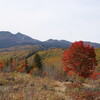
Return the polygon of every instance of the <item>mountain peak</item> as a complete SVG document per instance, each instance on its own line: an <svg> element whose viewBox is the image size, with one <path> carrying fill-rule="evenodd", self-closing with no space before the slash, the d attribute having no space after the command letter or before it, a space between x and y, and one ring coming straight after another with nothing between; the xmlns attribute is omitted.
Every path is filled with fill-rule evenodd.
<svg viewBox="0 0 100 100"><path fill-rule="evenodd" d="M48 39L47 42L58 42L60 40L54 39Z"/></svg>
<svg viewBox="0 0 100 100"><path fill-rule="evenodd" d="M39 40L34 39L29 36L23 34L19 32L15 34L16 37L20 39L24 42L35 42Z"/></svg>
<svg viewBox="0 0 100 100"><path fill-rule="evenodd" d="M26 36L28 36L23 34L19 32L14 35Z"/></svg>
<svg viewBox="0 0 100 100"><path fill-rule="evenodd" d="M22 35L22 33L18 32L17 31L16 35Z"/></svg>
<svg viewBox="0 0 100 100"><path fill-rule="evenodd" d="M0 35L7 35L5 36L9 35L13 35L11 32L7 31L0 31Z"/></svg>

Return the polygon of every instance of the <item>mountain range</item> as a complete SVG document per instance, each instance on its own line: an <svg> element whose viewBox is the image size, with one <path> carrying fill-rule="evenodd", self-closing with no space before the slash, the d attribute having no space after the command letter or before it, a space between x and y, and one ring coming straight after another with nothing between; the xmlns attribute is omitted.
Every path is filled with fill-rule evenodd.
<svg viewBox="0 0 100 100"><path fill-rule="evenodd" d="M8 31L0 31L0 48L6 48L15 46L20 45L37 45L41 46L45 49L52 48L68 48L71 44L73 42L71 42L64 40L58 40L50 39L46 41L40 41L36 39L34 39L30 37L19 32L15 34L12 33ZM100 44L99 43L87 42L85 40L85 43L89 43L90 44L96 48L100 48Z"/></svg>

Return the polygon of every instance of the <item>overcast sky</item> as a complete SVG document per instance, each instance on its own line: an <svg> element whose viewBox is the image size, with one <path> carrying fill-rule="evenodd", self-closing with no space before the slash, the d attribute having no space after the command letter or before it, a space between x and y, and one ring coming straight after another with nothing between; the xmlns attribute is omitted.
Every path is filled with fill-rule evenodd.
<svg viewBox="0 0 100 100"><path fill-rule="evenodd" d="M9 31L15 34L15 33L20 32L27 35L31 36L33 38L38 39L43 41L51 38L54 39L62 39L70 41L76 41L81 40L88 41L99 42L100 44L100 0L0 0L0 31Z"/></svg>

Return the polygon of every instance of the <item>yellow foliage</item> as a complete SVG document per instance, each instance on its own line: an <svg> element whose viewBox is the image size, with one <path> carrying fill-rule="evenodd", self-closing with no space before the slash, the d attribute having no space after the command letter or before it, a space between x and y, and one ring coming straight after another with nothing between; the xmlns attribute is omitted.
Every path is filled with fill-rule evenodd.
<svg viewBox="0 0 100 100"><path fill-rule="evenodd" d="M36 66L34 69L33 67L33 72L38 72L39 70Z"/></svg>

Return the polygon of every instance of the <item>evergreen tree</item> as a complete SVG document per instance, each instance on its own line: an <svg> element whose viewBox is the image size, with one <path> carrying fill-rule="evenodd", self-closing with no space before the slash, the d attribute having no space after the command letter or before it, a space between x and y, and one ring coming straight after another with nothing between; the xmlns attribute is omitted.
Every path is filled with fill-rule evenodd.
<svg viewBox="0 0 100 100"><path fill-rule="evenodd" d="M29 73L30 72L28 64L27 59L25 59L25 63L24 64L26 73Z"/></svg>
<svg viewBox="0 0 100 100"><path fill-rule="evenodd" d="M12 62L13 64L13 59L14 58L10 57L9 61L9 65L11 69L13 66Z"/></svg>
<svg viewBox="0 0 100 100"><path fill-rule="evenodd" d="M33 67L37 67L41 72L43 69L43 68L40 56L38 53L36 53L34 59L34 64L35 66Z"/></svg>

